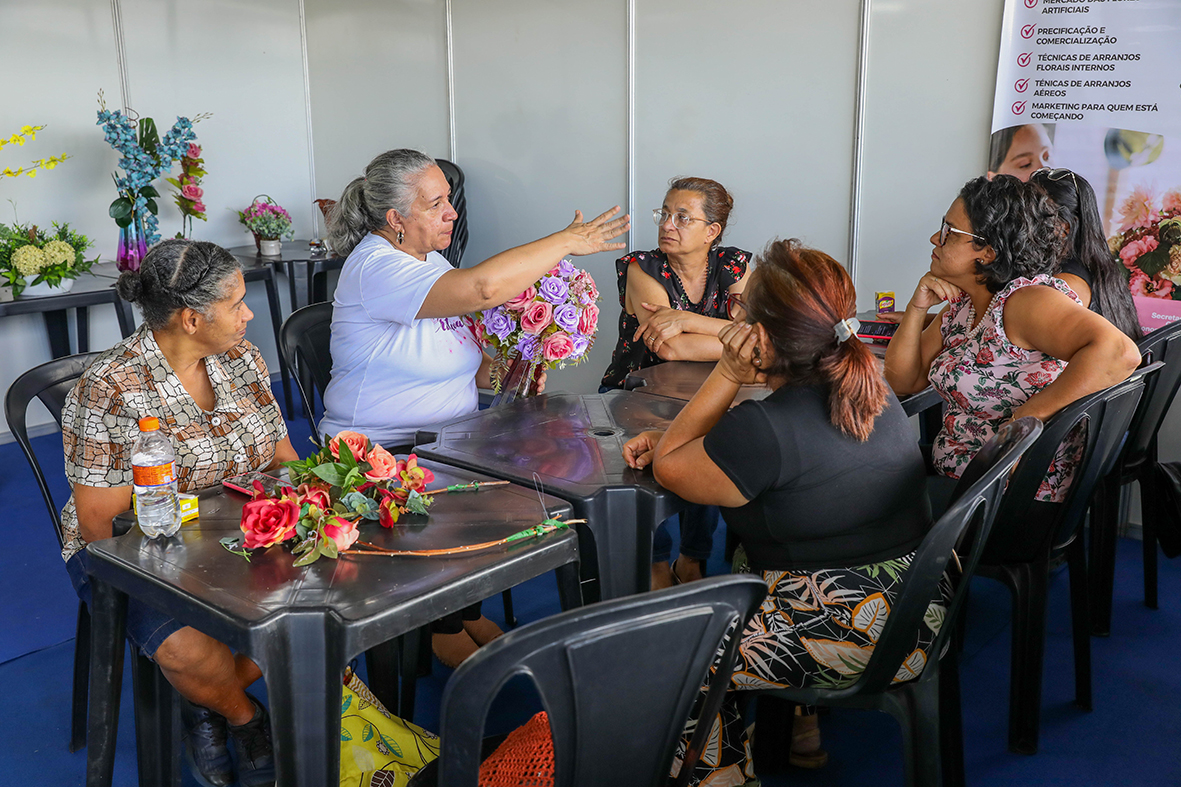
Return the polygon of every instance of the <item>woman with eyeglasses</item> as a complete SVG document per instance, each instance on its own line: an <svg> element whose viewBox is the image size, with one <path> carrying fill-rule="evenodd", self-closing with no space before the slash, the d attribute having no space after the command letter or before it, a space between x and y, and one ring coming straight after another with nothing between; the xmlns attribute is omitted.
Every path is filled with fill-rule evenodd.
<svg viewBox="0 0 1181 787"><path fill-rule="evenodd" d="M1082 306L1074 292L1054 276L1066 251L1066 233L1057 208L1040 186L1000 174L991 180L981 176L966 183L945 214L939 231L932 235L931 268L921 279L888 348L885 361L886 378L898 395L912 394L932 385L948 404L943 424L931 447L934 472L955 480L980 448L1005 422L1028 415L1045 420L1073 401L1124 380L1141 361L1135 344L1110 322ZM1039 501L1061 502L1077 461L1077 443L1066 441L1036 497ZM945 308L925 330L922 325L928 309L945 302Z"/></svg>
<svg viewBox="0 0 1181 787"><path fill-rule="evenodd" d="M720 330L727 324L726 309L729 294L742 292L748 274L749 252L720 245L734 201L723 185L705 178L688 177L671 180L661 208L652 211L658 230L658 250L628 254L616 261L618 287L621 306L618 341L602 381L602 390L622 388L628 373L667 361L717 361L721 354ZM692 507L680 515L680 557L671 563L672 542L664 523L654 534L651 586L653 590L704 577L704 563L711 552L718 516L716 509Z"/></svg>
<svg viewBox="0 0 1181 787"><path fill-rule="evenodd" d="M632 468L651 467L658 483L693 503L721 506L728 526L740 537L749 571L760 572L769 594L743 632L729 696L720 714L721 728L710 736L709 762L698 765L690 783L738 785L755 776L735 695L744 690L845 684L866 665L880 630L856 613L873 609L886 613L900 592L915 550L931 525L923 460L904 411L885 383L877 360L855 334L856 293L848 273L828 255L790 240L770 243L757 263L732 321L718 334L724 350L714 371L665 432L644 432L624 445L624 458ZM819 767L825 760L814 715L796 717L790 760L804 767ZM773 391L766 399L731 406L742 384L766 383ZM936 635L925 625L916 633L915 650L924 655ZM944 594L933 605L945 604Z"/></svg>
<svg viewBox="0 0 1181 787"><path fill-rule="evenodd" d="M67 397L61 418L66 472L73 492L61 515L66 566L80 598L91 601L85 544L112 536L112 518L132 507L133 484L131 455L140 417L154 416L175 447L178 491L192 493L248 471L277 469L281 462L298 459L272 391L268 370L258 350L243 337L252 313L244 301L246 289L238 261L224 249L209 242L170 239L151 247L137 272L124 272L116 285L121 298L139 306L145 320L139 329L94 360ZM244 689L262 676L254 661L202 633L133 598L127 606L126 636L155 662L181 697L188 752L202 783L225 785L235 782L252 787L275 784L268 714ZM227 750L227 740L233 740L238 753L235 766Z"/></svg>
<svg viewBox="0 0 1181 787"><path fill-rule="evenodd" d="M1033 174L1029 181L1042 187L1057 206L1059 218L1066 228L1068 252L1057 276L1075 292L1085 306L1105 317L1134 341L1143 337L1125 274L1107 245L1095 194L1087 180L1068 169L1040 169Z"/></svg>

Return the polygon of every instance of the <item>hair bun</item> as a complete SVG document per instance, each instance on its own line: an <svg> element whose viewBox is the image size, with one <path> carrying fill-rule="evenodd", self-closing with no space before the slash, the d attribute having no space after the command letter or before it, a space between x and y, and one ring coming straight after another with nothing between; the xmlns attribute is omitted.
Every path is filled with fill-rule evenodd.
<svg viewBox="0 0 1181 787"><path fill-rule="evenodd" d="M119 296L124 300L131 303L138 303L141 301L143 292L143 279L141 275L138 271L124 271L120 276L116 284L116 290Z"/></svg>

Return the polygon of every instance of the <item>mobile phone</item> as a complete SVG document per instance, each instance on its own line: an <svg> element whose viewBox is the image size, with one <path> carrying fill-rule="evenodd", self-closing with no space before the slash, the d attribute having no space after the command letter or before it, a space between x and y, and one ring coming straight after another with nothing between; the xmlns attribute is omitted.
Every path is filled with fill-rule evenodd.
<svg viewBox="0 0 1181 787"><path fill-rule="evenodd" d="M275 496L280 493L283 482L278 478L256 471L244 473L222 480L223 487L252 497L255 493L254 482L257 481L261 483L264 491L268 496Z"/></svg>
<svg viewBox="0 0 1181 787"><path fill-rule="evenodd" d="M897 330L898 324L893 322L885 321L879 321L861 320L859 328L856 335L860 338L868 339L881 342L888 342Z"/></svg>

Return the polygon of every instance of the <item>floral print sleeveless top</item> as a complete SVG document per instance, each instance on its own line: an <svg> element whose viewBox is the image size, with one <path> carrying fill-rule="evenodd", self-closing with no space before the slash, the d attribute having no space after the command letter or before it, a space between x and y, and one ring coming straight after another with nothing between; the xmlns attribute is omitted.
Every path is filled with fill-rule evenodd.
<svg viewBox="0 0 1181 787"><path fill-rule="evenodd" d="M1061 281L1044 274L1031 278L1018 278L994 295L983 318L973 326L975 310L970 297L964 292L952 300L940 323L944 349L933 361L928 379L947 404L942 427L934 441L932 457L936 472L957 479L976 453L1012 415L1021 405L1056 379L1067 366L1065 362L1036 350L1027 350L1010 343L1004 329L1004 307L1008 297L1019 289L1030 286L1051 286L1080 302L1074 292ZM1035 497L1039 501L1062 502L1081 455L1082 441L1073 435L1059 449Z"/></svg>

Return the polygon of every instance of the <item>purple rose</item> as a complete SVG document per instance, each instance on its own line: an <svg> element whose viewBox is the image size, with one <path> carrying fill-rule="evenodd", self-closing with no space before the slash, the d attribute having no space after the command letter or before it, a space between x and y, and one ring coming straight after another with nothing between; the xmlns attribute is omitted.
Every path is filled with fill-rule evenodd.
<svg viewBox="0 0 1181 787"><path fill-rule="evenodd" d="M570 279L575 275L577 268L567 259L562 259L557 267L558 272L561 277L565 279Z"/></svg>
<svg viewBox="0 0 1181 787"><path fill-rule="evenodd" d="M564 330L571 333L577 330L579 319L579 313L577 307L568 301L554 308L553 319L556 324Z"/></svg>
<svg viewBox="0 0 1181 787"><path fill-rule="evenodd" d="M524 360L532 360L536 357L539 346L539 342L537 337L529 334L524 334L518 342L516 348Z"/></svg>
<svg viewBox="0 0 1181 787"><path fill-rule="evenodd" d="M575 334L571 337L573 346L570 354L567 360L573 360L581 357L587 350L590 344L590 339L584 336Z"/></svg>
<svg viewBox="0 0 1181 787"><path fill-rule="evenodd" d="M539 288L539 294L547 301L552 304L556 305L566 300L568 295L568 284L562 279L555 276L546 276L541 281Z"/></svg>
<svg viewBox="0 0 1181 787"><path fill-rule="evenodd" d="M506 341L508 337L516 327L514 321L499 307L483 312L484 321L484 325L487 332L493 334L502 342Z"/></svg>

